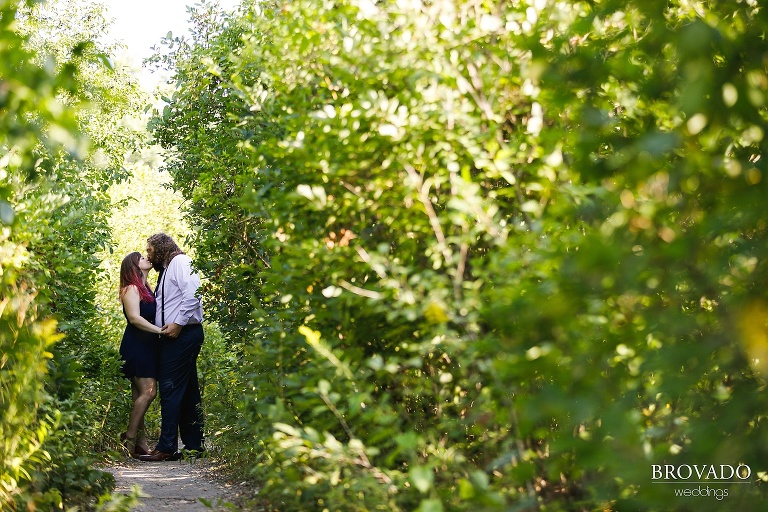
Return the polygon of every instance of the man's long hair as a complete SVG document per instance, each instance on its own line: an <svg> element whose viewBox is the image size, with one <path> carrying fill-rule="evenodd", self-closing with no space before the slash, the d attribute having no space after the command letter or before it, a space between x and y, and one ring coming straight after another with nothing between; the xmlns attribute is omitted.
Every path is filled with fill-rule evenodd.
<svg viewBox="0 0 768 512"><path fill-rule="evenodd" d="M156 270L160 271L167 266L173 257L179 254L185 254L183 252L172 238L172 237L164 233L158 233L151 236L147 239L147 243L152 246L154 251L153 262L153 266Z"/></svg>

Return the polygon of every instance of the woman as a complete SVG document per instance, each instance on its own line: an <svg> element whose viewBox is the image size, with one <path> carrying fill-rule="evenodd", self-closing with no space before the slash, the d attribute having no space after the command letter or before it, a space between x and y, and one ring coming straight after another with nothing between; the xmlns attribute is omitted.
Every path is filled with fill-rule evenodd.
<svg viewBox="0 0 768 512"><path fill-rule="evenodd" d="M122 372L131 382L133 404L126 433L121 434L121 438L131 457L136 458L149 452L145 431L144 418L147 410L157 393L158 359L158 335L162 333L161 329L154 325L156 307L154 295L147 281L148 272L152 269L152 264L138 252L132 252L123 259L121 266L119 295L128 324L125 329L120 348L120 353L123 360Z"/></svg>

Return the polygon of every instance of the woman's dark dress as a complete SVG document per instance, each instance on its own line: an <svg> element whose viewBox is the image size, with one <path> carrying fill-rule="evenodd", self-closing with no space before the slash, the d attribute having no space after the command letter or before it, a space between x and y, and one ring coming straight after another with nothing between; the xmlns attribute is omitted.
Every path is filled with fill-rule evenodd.
<svg viewBox="0 0 768 512"><path fill-rule="evenodd" d="M137 377L142 378L158 378L159 335L142 330L128 322L126 326L120 347L120 354L123 360L122 373L127 378ZM153 324L155 320L156 303L140 301L140 316ZM125 307L123 311L125 316Z"/></svg>

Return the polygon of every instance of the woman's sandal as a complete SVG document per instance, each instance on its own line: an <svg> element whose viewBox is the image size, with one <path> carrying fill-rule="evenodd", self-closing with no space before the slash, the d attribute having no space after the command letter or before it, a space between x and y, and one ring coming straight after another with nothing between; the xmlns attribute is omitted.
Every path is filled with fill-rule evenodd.
<svg viewBox="0 0 768 512"><path fill-rule="evenodd" d="M143 448L142 446L136 445L135 452L138 455L145 455L149 454L151 450L149 448L147 444L147 441L144 429L139 429L136 436L136 440L144 440L143 444L147 446L147 448Z"/></svg>
<svg viewBox="0 0 768 512"><path fill-rule="evenodd" d="M141 447L136 444L136 437L130 438L128 437L126 432L120 433L120 440L123 446L127 451L130 457L138 459L140 455L147 455L148 451Z"/></svg>

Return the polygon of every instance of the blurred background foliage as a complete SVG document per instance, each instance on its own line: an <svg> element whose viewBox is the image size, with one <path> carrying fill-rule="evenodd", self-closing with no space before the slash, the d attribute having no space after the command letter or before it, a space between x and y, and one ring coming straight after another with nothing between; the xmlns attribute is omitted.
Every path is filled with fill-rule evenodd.
<svg viewBox="0 0 768 512"><path fill-rule="evenodd" d="M178 236L203 274L208 337L200 363L210 451L260 486L259 500L274 510L699 510L701 503L674 498L671 487L651 484L652 464L748 464L750 485L730 485L728 499L706 501L707 510L758 509L765 500L768 351L765 146L768 48L763 42L768 19L756 1L619 1L345 0L246 1L231 14L203 2L190 10L194 29L190 37L169 37L153 62L174 72L174 89L160 97L143 132L145 98L97 43L104 12L63 0L43 8L2 2L1 78L2 114L0 209L2 232L2 422L3 471L0 503L89 506L110 484L88 459L67 458L88 438L96 451L110 449L127 416L128 396L118 385L116 350L124 323L115 299L116 265L157 229ZM90 9L89 23L52 23L80 9Z"/></svg>
<svg viewBox="0 0 768 512"><path fill-rule="evenodd" d="M239 384L245 395L218 441L229 460L241 460L264 485L262 492L279 510L690 510L689 502L672 502L670 487L651 485L651 464L747 464L753 469L752 485L730 487L730 498L746 505L764 500L766 335L765 171L766 13L756 2L616 1L299 1L250 3L229 16L198 8L197 31L190 40L172 40L159 60L175 70L176 89L149 124L155 139L178 157L165 166L184 198L199 264L211 281L205 290L208 310L243 361ZM707 507L729 509L735 501L713 502Z"/></svg>

